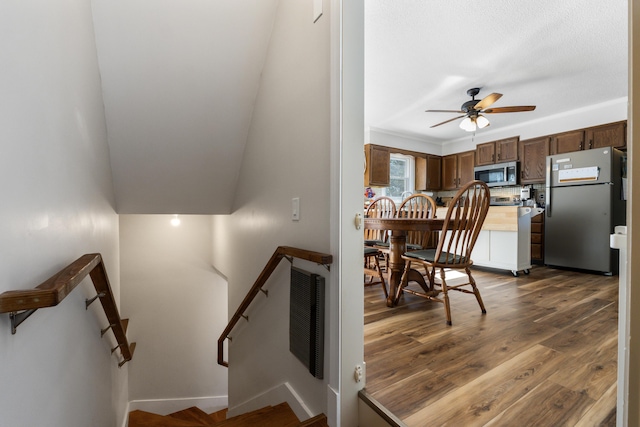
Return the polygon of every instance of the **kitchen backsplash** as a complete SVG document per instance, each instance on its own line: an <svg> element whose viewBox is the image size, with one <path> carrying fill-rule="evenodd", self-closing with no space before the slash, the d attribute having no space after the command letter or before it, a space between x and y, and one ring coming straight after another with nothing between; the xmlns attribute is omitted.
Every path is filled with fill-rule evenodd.
<svg viewBox="0 0 640 427"><path fill-rule="evenodd" d="M490 188L491 196L506 197L512 197L520 198L522 186L514 186L494 188ZM535 201L539 206L544 207L545 203L545 184L533 184L533 185L528 186L533 189L535 194ZM453 190L451 191L439 191L435 192L433 191L415 192L418 193L424 193L429 195L435 199L440 198L446 203L447 201L452 199L457 192ZM365 206L376 197L374 190L369 187L365 189Z"/></svg>
<svg viewBox="0 0 640 427"><path fill-rule="evenodd" d="M491 196L506 197L515 197L520 198L521 190L522 186L508 186L510 187L490 188ZM545 198L544 200L545 188L545 184L534 184L529 186L534 190L536 203L541 206L544 206ZM448 200L454 197L457 191L452 190L452 191L424 192L424 193L433 194L433 198L439 197L444 200Z"/></svg>

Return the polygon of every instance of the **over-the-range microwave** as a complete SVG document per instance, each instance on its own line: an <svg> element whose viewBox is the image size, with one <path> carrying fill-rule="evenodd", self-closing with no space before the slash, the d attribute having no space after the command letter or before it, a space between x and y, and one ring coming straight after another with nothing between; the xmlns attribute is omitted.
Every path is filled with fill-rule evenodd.
<svg viewBox="0 0 640 427"><path fill-rule="evenodd" d="M516 185L518 184L518 162L510 162L488 165L478 166L474 168L475 178L476 180L480 180L484 182L490 187Z"/></svg>

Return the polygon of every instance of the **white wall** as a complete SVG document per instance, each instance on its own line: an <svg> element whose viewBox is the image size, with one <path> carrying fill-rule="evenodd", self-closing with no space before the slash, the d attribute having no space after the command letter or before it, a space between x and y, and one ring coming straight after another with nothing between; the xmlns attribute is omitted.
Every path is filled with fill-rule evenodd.
<svg viewBox="0 0 640 427"><path fill-rule="evenodd" d="M85 253L100 252L103 256L115 297L119 299L118 220L115 212L100 83L89 2L76 0L34 0L30 1L8 1L0 3L0 180L2 184L2 210L0 216L0 292L34 287ZM84 298L96 294L88 279L56 307L39 310L19 327L16 335L11 335L8 314L0 314L0 377L4 386L0 403L0 425L16 427L46 426L61 427L113 426L124 416L127 399L126 387L128 366L117 369L118 357L109 353L114 340L111 333L100 339L100 328L107 324L98 302L85 312Z"/></svg>
<svg viewBox="0 0 640 427"><path fill-rule="evenodd" d="M120 215L120 237L122 302L123 310L130 316L129 339L138 342L133 362L129 366L129 396L132 401L147 400L172 401L180 399L227 399L227 369L216 364L217 339L227 323L227 292L225 280L217 274L211 265L211 216L181 215L179 227L170 225L171 215Z"/></svg>
<svg viewBox="0 0 640 427"><path fill-rule="evenodd" d="M277 247L285 245L328 253L330 248L329 202L330 136L329 111L329 3L324 1L324 17L312 24L312 1L282 0L279 6L258 93L232 214L214 217L214 266L229 279L229 316L234 312ZM269 283L270 298L258 298L257 305L250 308L250 322L232 333L233 341L229 346L229 405L231 409L257 395L288 380L314 413L325 411L326 381L314 379L290 353L285 343L288 338L288 327L276 329L288 322L288 262L284 261ZM291 201L292 197L300 197L300 221L291 221ZM329 275L325 269L323 274L327 279Z"/></svg>

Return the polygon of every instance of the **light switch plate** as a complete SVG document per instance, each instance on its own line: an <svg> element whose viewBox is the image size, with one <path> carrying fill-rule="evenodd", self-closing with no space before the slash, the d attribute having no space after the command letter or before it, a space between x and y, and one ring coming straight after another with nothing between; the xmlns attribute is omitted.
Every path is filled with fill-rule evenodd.
<svg viewBox="0 0 640 427"><path fill-rule="evenodd" d="M322 16L323 12L323 0L313 0L313 23L317 22L320 17Z"/></svg>
<svg viewBox="0 0 640 427"><path fill-rule="evenodd" d="M297 196L296 198L292 198L292 220L295 221L299 221L300 217L300 200Z"/></svg>

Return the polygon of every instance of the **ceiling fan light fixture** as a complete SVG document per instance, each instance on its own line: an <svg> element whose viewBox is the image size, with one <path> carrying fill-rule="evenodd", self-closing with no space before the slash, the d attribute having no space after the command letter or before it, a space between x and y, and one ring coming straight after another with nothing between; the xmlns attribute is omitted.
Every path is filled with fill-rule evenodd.
<svg viewBox="0 0 640 427"><path fill-rule="evenodd" d="M502 97L502 94L496 93L492 93L480 100L476 100L475 96L479 94L480 88L472 88L467 91L467 95L471 96L472 100L464 102L459 110L426 110L426 112L453 113L463 114L430 126L430 128L434 128L462 118L463 119L459 126L462 129L468 132L472 132L486 127L490 125L489 120L480 113L492 114L495 113L511 113L529 111L535 110L536 106L514 106L490 108L494 103Z"/></svg>
<svg viewBox="0 0 640 427"><path fill-rule="evenodd" d="M475 121L479 129L480 128L481 129L486 127L490 124L488 119L485 117L479 114L476 119Z"/></svg>
<svg viewBox="0 0 640 427"><path fill-rule="evenodd" d="M473 132L475 131L477 127L476 123L475 118L470 117L466 117L460 122L459 127L462 129L468 132Z"/></svg>

